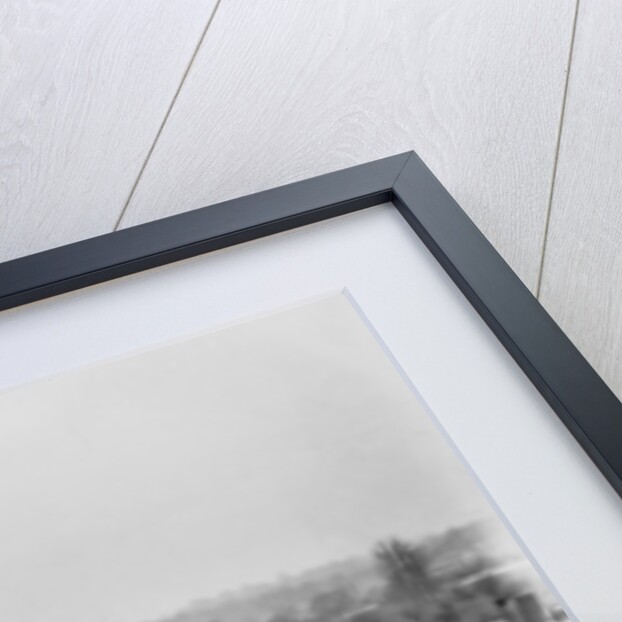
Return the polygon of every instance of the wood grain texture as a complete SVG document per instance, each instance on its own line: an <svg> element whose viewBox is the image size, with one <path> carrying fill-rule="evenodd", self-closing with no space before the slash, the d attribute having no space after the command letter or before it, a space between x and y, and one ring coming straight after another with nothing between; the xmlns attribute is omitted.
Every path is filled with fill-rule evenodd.
<svg viewBox="0 0 622 622"><path fill-rule="evenodd" d="M160 0L127 0L123 2L100 2L95 0L63 1L4 0L0 5L0 261L112 230L121 212L213 9L214 0L186 0L181 4Z"/></svg>
<svg viewBox="0 0 622 622"><path fill-rule="evenodd" d="M622 5L614 0L580 3L566 107L543 271L540 297L543 304L618 396L622 399L622 126L619 119L622 106Z"/></svg>
<svg viewBox="0 0 622 622"><path fill-rule="evenodd" d="M127 226L414 148L530 287L536 283L553 163L574 11L573 0L538 1L358 0L331 1L223 0L121 223Z"/></svg>

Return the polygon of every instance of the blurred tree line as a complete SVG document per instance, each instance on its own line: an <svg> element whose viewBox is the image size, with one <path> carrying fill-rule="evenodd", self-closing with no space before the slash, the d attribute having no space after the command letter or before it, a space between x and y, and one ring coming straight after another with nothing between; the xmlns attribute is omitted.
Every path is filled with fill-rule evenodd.
<svg viewBox="0 0 622 622"><path fill-rule="evenodd" d="M557 606L525 560L501 555L490 544L485 527L479 524L470 524L450 530L417 543L398 538L391 538L377 544L370 557L337 562L261 588L250 588L161 622L554 622L568 619L561 609Z"/></svg>

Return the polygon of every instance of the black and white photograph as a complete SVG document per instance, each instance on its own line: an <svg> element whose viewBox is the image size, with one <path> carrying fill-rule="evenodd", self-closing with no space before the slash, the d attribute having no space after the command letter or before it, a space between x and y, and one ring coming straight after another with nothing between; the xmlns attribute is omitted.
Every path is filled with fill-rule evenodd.
<svg viewBox="0 0 622 622"><path fill-rule="evenodd" d="M26 622L559 622L569 619L552 588L531 564L415 391L409 386L350 300L342 293L101 364L84 367L0 393L0 620Z"/></svg>

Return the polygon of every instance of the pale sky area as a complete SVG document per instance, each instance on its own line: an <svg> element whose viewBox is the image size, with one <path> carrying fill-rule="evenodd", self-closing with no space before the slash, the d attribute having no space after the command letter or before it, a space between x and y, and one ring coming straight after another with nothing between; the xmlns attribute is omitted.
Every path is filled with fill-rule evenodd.
<svg viewBox="0 0 622 622"><path fill-rule="evenodd" d="M291 574L341 558L368 553L378 540L393 535L415 538L492 513L418 402L346 298L340 295L182 342L8 391L0 395L0 620L24 622L146 622L174 612L194 601L234 587Z"/></svg>

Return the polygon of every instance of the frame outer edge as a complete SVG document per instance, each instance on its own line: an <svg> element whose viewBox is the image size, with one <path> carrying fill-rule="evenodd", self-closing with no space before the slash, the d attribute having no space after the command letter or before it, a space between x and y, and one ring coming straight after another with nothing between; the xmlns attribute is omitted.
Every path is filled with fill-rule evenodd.
<svg viewBox="0 0 622 622"><path fill-rule="evenodd" d="M455 283L616 491L622 498L622 404L542 306L417 155L413 152L397 178L393 188L393 201L397 209Z"/></svg>
<svg viewBox="0 0 622 622"><path fill-rule="evenodd" d="M392 184L412 152L407 152L205 207L20 258L0 264L0 311L184 259L390 201Z"/></svg>

